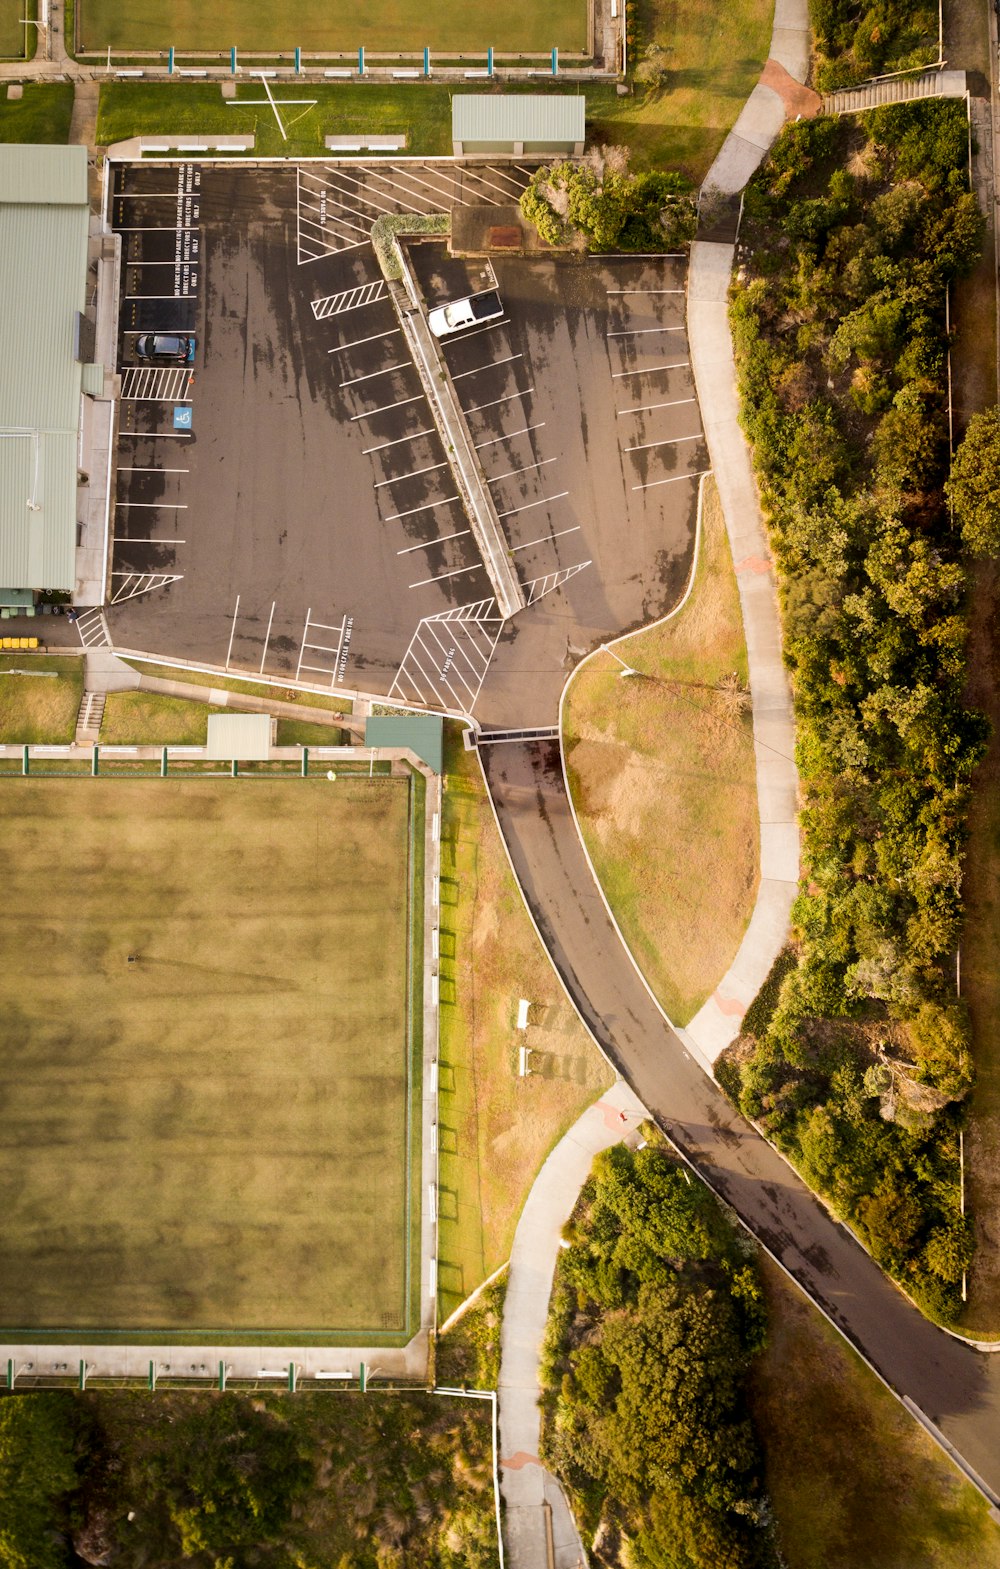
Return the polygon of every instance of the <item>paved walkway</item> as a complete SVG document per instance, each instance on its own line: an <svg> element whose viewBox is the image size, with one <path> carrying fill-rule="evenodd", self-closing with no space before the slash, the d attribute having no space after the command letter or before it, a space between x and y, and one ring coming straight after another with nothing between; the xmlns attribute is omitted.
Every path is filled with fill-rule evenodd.
<svg viewBox="0 0 1000 1569"><path fill-rule="evenodd" d="M807 0L776 0L769 59L746 104L707 175L702 192L703 196L710 191L732 196L742 190L781 130L786 118L818 110L821 100L813 93L803 100L801 96L808 75L811 43Z"/></svg>
<svg viewBox="0 0 1000 1569"><path fill-rule="evenodd" d="M512 1250L502 1323L499 1398L501 1488L505 1504L504 1540L508 1569L540 1569L549 1562L547 1540L551 1531L554 1569L573 1569L586 1561L577 1529L559 1484L538 1459L540 1437L539 1364L556 1261L562 1233L597 1153L625 1139L632 1143L638 1140L637 1124L648 1114L624 1081L619 1079L600 1100L588 1108L550 1154L531 1190L518 1225Z"/></svg>

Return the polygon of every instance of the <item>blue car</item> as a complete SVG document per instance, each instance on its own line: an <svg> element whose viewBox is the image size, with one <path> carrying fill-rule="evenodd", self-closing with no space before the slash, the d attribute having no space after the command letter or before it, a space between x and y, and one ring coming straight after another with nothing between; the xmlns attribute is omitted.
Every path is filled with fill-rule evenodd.
<svg viewBox="0 0 1000 1569"><path fill-rule="evenodd" d="M190 364L194 361L196 342L195 335L159 334L144 334L136 339L135 352L137 358L183 364Z"/></svg>

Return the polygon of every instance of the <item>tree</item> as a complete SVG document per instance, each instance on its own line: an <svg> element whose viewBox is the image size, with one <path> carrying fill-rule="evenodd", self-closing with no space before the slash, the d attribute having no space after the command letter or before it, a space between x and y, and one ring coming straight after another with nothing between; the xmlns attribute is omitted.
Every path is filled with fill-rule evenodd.
<svg viewBox="0 0 1000 1569"><path fill-rule="evenodd" d="M950 478L945 487L948 500L961 531L963 542L974 556L1000 556L1000 408L993 406L972 416L964 438L953 459Z"/></svg>
<svg viewBox="0 0 1000 1569"><path fill-rule="evenodd" d="M72 1395L34 1393L0 1398L0 1498L4 1502L0 1519L0 1569L61 1569L70 1562L63 1530L68 1524L69 1507L78 1484L74 1447L78 1419Z"/></svg>

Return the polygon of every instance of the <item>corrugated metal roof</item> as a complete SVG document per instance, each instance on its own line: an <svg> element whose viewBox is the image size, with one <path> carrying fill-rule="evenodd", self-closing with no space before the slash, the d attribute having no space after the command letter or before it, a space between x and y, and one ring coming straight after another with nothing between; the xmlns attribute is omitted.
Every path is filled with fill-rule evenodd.
<svg viewBox="0 0 1000 1569"><path fill-rule="evenodd" d="M73 590L75 577L77 442L83 369L75 357L75 316L85 305L89 212L86 187L86 149L0 146L0 335L0 577L8 586Z"/></svg>
<svg viewBox="0 0 1000 1569"><path fill-rule="evenodd" d="M452 100L452 138L459 141L516 141L574 143L583 141L585 134L585 99L583 95L525 94L486 95L480 94L455 94Z"/></svg>
<svg viewBox="0 0 1000 1569"><path fill-rule="evenodd" d="M233 713L208 715L207 754L209 758L219 760L266 760L270 754L273 718L266 714L253 714Z"/></svg>
<svg viewBox="0 0 1000 1569"><path fill-rule="evenodd" d="M87 175L87 149L82 146L71 146L20 144L0 144L0 203L30 205L88 205Z"/></svg>
<svg viewBox="0 0 1000 1569"><path fill-rule="evenodd" d="M443 770L443 722L440 716L402 715L398 716L371 716L365 722L365 745L369 747L403 748L411 750L435 773L440 775Z"/></svg>

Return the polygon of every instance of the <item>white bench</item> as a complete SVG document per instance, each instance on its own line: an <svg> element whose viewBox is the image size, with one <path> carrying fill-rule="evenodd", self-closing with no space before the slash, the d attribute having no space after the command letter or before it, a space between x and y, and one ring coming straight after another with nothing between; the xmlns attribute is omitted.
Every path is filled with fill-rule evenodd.
<svg viewBox="0 0 1000 1569"><path fill-rule="evenodd" d="M422 73L419 68L404 68L392 70L391 74L393 78L418 78Z"/></svg>
<svg viewBox="0 0 1000 1569"><path fill-rule="evenodd" d="M131 68L127 69L117 69L114 74L117 79L132 78L140 78L144 76L144 70L141 68Z"/></svg>
<svg viewBox="0 0 1000 1569"><path fill-rule="evenodd" d="M325 146L328 150L343 151L400 151L406 147L407 139L405 135L394 136L371 135L366 137L329 136L325 137Z"/></svg>
<svg viewBox="0 0 1000 1569"><path fill-rule="evenodd" d="M207 77L208 74L207 69L189 68L179 68L178 74L183 77Z"/></svg>
<svg viewBox="0 0 1000 1569"><path fill-rule="evenodd" d="M354 67L346 68L329 68L324 71L324 76L328 78L349 78L353 76L354 72Z"/></svg>
<svg viewBox="0 0 1000 1569"><path fill-rule="evenodd" d="M488 78L491 74L488 69L484 68L478 69L469 69L464 72L465 78Z"/></svg>

